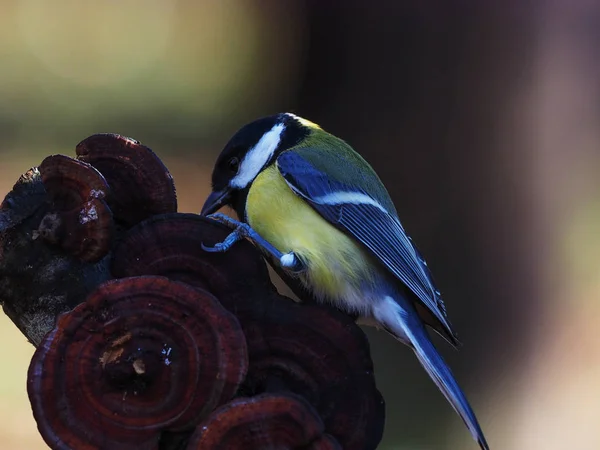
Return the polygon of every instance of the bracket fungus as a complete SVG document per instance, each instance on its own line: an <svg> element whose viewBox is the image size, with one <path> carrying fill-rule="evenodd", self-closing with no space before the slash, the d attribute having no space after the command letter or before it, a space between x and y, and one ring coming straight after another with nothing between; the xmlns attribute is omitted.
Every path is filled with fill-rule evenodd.
<svg viewBox="0 0 600 450"><path fill-rule="evenodd" d="M46 190L50 196L50 200L60 208L69 209L92 198L104 198L108 193L109 187L102 174L90 165L64 155L52 155L45 158L39 166L42 181Z"/></svg>
<svg viewBox="0 0 600 450"><path fill-rule="evenodd" d="M264 394L253 397L240 397L216 410L203 422L197 428L188 445L188 450L232 450L261 449L265 450L288 449L321 450L342 448L332 437L325 434L323 422L315 410L303 398L288 394Z"/></svg>
<svg viewBox="0 0 600 450"><path fill-rule="evenodd" d="M76 147L77 159L55 154L22 176L0 206L0 300L5 311L37 348L29 368L27 388L35 419L47 444L54 449L236 449L373 450L382 438L386 406L376 386L368 341L352 317L303 297L303 305L279 294L270 280L265 261L249 242L239 242L228 253L206 253L201 247L222 241L231 230L208 218L178 212L173 179L160 159L147 147L130 138L112 134L91 135Z"/></svg>
<svg viewBox="0 0 600 450"><path fill-rule="evenodd" d="M111 277L108 268L112 247L122 234L124 221L130 226L150 214L173 211L177 208L175 188L170 173L154 153L148 148L131 139L111 134L92 135L77 146L78 160L64 155L52 155L22 175L0 205L0 302L5 312L29 340L36 346L53 326L58 315L75 307L97 286ZM123 205L128 214L125 219L110 208L115 205L119 213ZM145 179L153 176L153 185Z"/></svg>
<svg viewBox="0 0 600 450"><path fill-rule="evenodd" d="M114 249L110 272L116 277L144 275L162 275L211 291L231 311L239 315L248 310L255 312L261 305L266 294L274 292L274 288L269 280L267 267L249 242L240 242L227 253L212 253L203 251L202 244L210 245L222 241L231 231L222 224L196 214L175 213L155 216L139 224L128 232Z"/></svg>
<svg viewBox="0 0 600 450"><path fill-rule="evenodd" d="M345 450L375 448L383 434L384 401L376 387L368 343L362 330L347 316L333 309L314 305L301 305L275 297L267 309L244 328L246 335L250 357L250 367L242 388L246 392L255 393L286 390L300 395L308 400L320 414L328 432L338 440Z"/></svg>
<svg viewBox="0 0 600 450"><path fill-rule="evenodd" d="M48 193L52 208L42 219L34 237L39 236L51 243L60 245L66 252L80 260L93 263L102 259L110 250L114 236L114 232L112 212L103 200L109 192L109 187L102 175L90 165L62 155L53 155L44 159L39 168L43 185Z"/></svg>
<svg viewBox="0 0 600 450"><path fill-rule="evenodd" d="M101 285L79 306L59 318L56 326L45 338L37 349L29 369L28 390L33 412L43 437L50 446L61 449L98 448L124 449L129 448L156 448L162 430L180 430L192 427L227 398L222 398L225 390L230 398L246 375L247 357L245 339L237 319L223 308L213 296L190 286L161 277L146 276L111 280Z"/></svg>
<svg viewBox="0 0 600 450"><path fill-rule="evenodd" d="M76 147L77 158L92 165L105 175L113 192L108 197L108 202L115 215L116 220L129 227L153 215L177 211L177 201L174 182L169 171L152 150L133 139L116 134L97 134L89 137L79 143Z"/></svg>
<svg viewBox="0 0 600 450"><path fill-rule="evenodd" d="M99 199L92 199L69 211L48 213L42 219L34 236L40 237L53 244L58 244L69 254L82 261L95 263L102 259L108 252L112 244L113 232L112 214L106 203Z"/></svg>

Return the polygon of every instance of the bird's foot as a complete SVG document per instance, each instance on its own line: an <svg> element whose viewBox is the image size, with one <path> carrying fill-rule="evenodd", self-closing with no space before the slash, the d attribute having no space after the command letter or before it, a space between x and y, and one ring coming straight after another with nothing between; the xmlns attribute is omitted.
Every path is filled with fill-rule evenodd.
<svg viewBox="0 0 600 450"><path fill-rule="evenodd" d="M245 238L249 238L253 234L257 234L248 224L240 222L222 213L216 213L208 216L208 217L225 225L233 230L222 242L217 243L212 246L207 246L202 243L202 250L209 252L226 252L237 242Z"/></svg>
<svg viewBox="0 0 600 450"><path fill-rule="evenodd" d="M243 223L225 214L221 213L214 213L207 216L206 217L223 224L232 229L235 230L241 226L246 224Z"/></svg>
<svg viewBox="0 0 600 450"><path fill-rule="evenodd" d="M209 252L226 252L237 242L244 239L251 241L263 254L267 255L279 263L282 268L293 274L298 274L306 270L306 265L293 251L285 254L278 250L247 224L236 220L222 213L216 213L208 216L212 219L222 223L233 230L222 242L209 246L202 245L203 250Z"/></svg>

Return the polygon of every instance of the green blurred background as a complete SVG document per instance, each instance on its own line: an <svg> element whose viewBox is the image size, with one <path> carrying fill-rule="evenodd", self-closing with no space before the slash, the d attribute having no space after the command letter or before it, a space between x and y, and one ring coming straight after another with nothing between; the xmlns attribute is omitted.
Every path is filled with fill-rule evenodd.
<svg viewBox="0 0 600 450"><path fill-rule="evenodd" d="M96 132L116 132L138 139L155 150L171 169L177 185L181 211L198 211L208 191L211 164L230 135L244 123L264 115L289 109L312 120L353 144L374 166L388 186L403 221L432 268L464 346L458 353L435 338L470 399L494 450L600 449L600 189L600 3L586 0L481 2L429 0L418 2L369 1L185 0L52 0L0 0L0 192L7 192L20 174L54 151L73 156L75 143ZM383 334L369 331L379 384L387 402L387 426L381 449L476 449L466 429L422 370L410 351ZM26 371L33 349L5 316L0 319L0 449L45 449L36 430L25 391Z"/></svg>

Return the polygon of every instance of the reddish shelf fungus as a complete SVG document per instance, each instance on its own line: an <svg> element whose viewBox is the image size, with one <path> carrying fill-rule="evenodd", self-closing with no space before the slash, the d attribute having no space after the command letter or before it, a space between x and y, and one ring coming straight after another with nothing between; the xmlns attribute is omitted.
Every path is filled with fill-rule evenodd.
<svg viewBox="0 0 600 450"><path fill-rule="evenodd" d="M333 439L324 435L324 426L317 412L302 398L291 394L264 394L249 398L238 398L216 410L212 415L198 426L188 445L188 450L237 450L260 449L267 450L290 449L320 449L337 448Z"/></svg>
<svg viewBox="0 0 600 450"><path fill-rule="evenodd" d="M108 281L95 290L84 303L60 317L55 328L45 338L34 355L28 374L28 392L38 427L47 444L54 449L132 449L157 448L161 430L180 430L192 427L219 405L224 389L232 393L244 378L247 366L245 339L237 320L208 293L165 278L147 276Z"/></svg>
<svg viewBox="0 0 600 450"><path fill-rule="evenodd" d="M340 443L331 435L325 434L302 450L344 450Z"/></svg>
<svg viewBox="0 0 600 450"><path fill-rule="evenodd" d="M109 189L107 182L100 172L89 164L74 159L63 155L53 155L45 158L39 166L42 181L47 191L51 197L51 201L60 209L70 209L92 198L97 198L101 199L107 196Z"/></svg>
<svg viewBox="0 0 600 450"><path fill-rule="evenodd" d="M51 212L43 217L39 227L34 233L34 238L41 237L50 243L60 245L64 251L83 261L96 262L106 256L112 244L114 227L112 214L105 202L99 199L92 199L69 211Z"/></svg>
<svg viewBox="0 0 600 450"><path fill-rule="evenodd" d="M19 178L13 189L0 204L0 301L6 313L34 345L38 344L46 333L51 330L58 315L81 303L93 288L109 278L108 259L114 241L120 237L123 225L156 213L176 210L176 197L172 178L162 163L151 150L138 144L133 140L116 135L94 135L79 144L80 160L61 155L53 155L45 158L38 168L33 168ZM113 215L108 200L121 212L126 211L125 218ZM90 162L102 169L101 173ZM115 227L115 218L121 226Z"/></svg>
<svg viewBox="0 0 600 450"><path fill-rule="evenodd" d="M109 188L103 176L89 164L61 155L52 155L43 160L39 168L43 184L50 197L52 208L41 220L39 228L33 237L39 236L51 243L59 245L68 253L83 261L96 262L103 258L110 250L114 236L113 216L111 211L103 199L108 195Z"/></svg>
<svg viewBox="0 0 600 450"><path fill-rule="evenodd" d="M209 253L202 250L202 243L209 245L222 241L229 233L229 229L213 220L194 214L175 213L155 216L132 228L115 248L111 265L111 271L114 277L145 275L161 275L208 290L218 297L222 304L231 311L241 315L244 310L255 311L260 308L262 298L268 293L274 291L265 264L249 242L241 242L225 253Z"/></svg>
<svg viewBox="0 0 600 450"><path fill-rule="evenodd" d="M92 165L105 176L111 188L111 193L108 198L108 202L115 216L116 220L126 227L130 227L143 220L154 215L177 211L177 201L174 182L170 173L166 167L150 148L133 139L116 134L95 134L85 139L76 146L76 152L78 159Z"/></svg>
<svg viewBox="0 0 600 450"><path fill-rule="evenodd" d="M383 398L376 387L368 342L362 330L347 316L337 311L316 305L301 305L275 297L265 312L252 323L245 323L245 332L248 344L250 363L248 375L243 385L244 392L258 393L268 391L289 390L306 398L316 409L323 419L327 432L334 436L346 450L375 449L382 437L385 409Z"/></svg>

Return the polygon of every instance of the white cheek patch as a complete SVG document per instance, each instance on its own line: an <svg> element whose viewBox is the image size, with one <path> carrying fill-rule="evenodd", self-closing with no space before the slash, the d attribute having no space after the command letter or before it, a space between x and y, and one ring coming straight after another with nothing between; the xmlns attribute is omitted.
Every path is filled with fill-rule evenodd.
<svg viewBox="0 0 600 450"><path fill-rule="evenodd" d="M373 206L385 213L389 214L381 204L366 194L358 192L348 192L341 191L337 192L333 192L313 199L315 203L328 205L349 204L364 204Z"/></svg>
<svg viewBox="0 0 600 450"><path fill-rule="evenodd" d="M282 134L285 128L285 124L279 123L261 137L257 144L251 149L248 152L240 164L240 169L237 175L231 180L230 185L236 188L243 188L253 181L265 165L270 160L277 148L280 142Z"/></svg>

